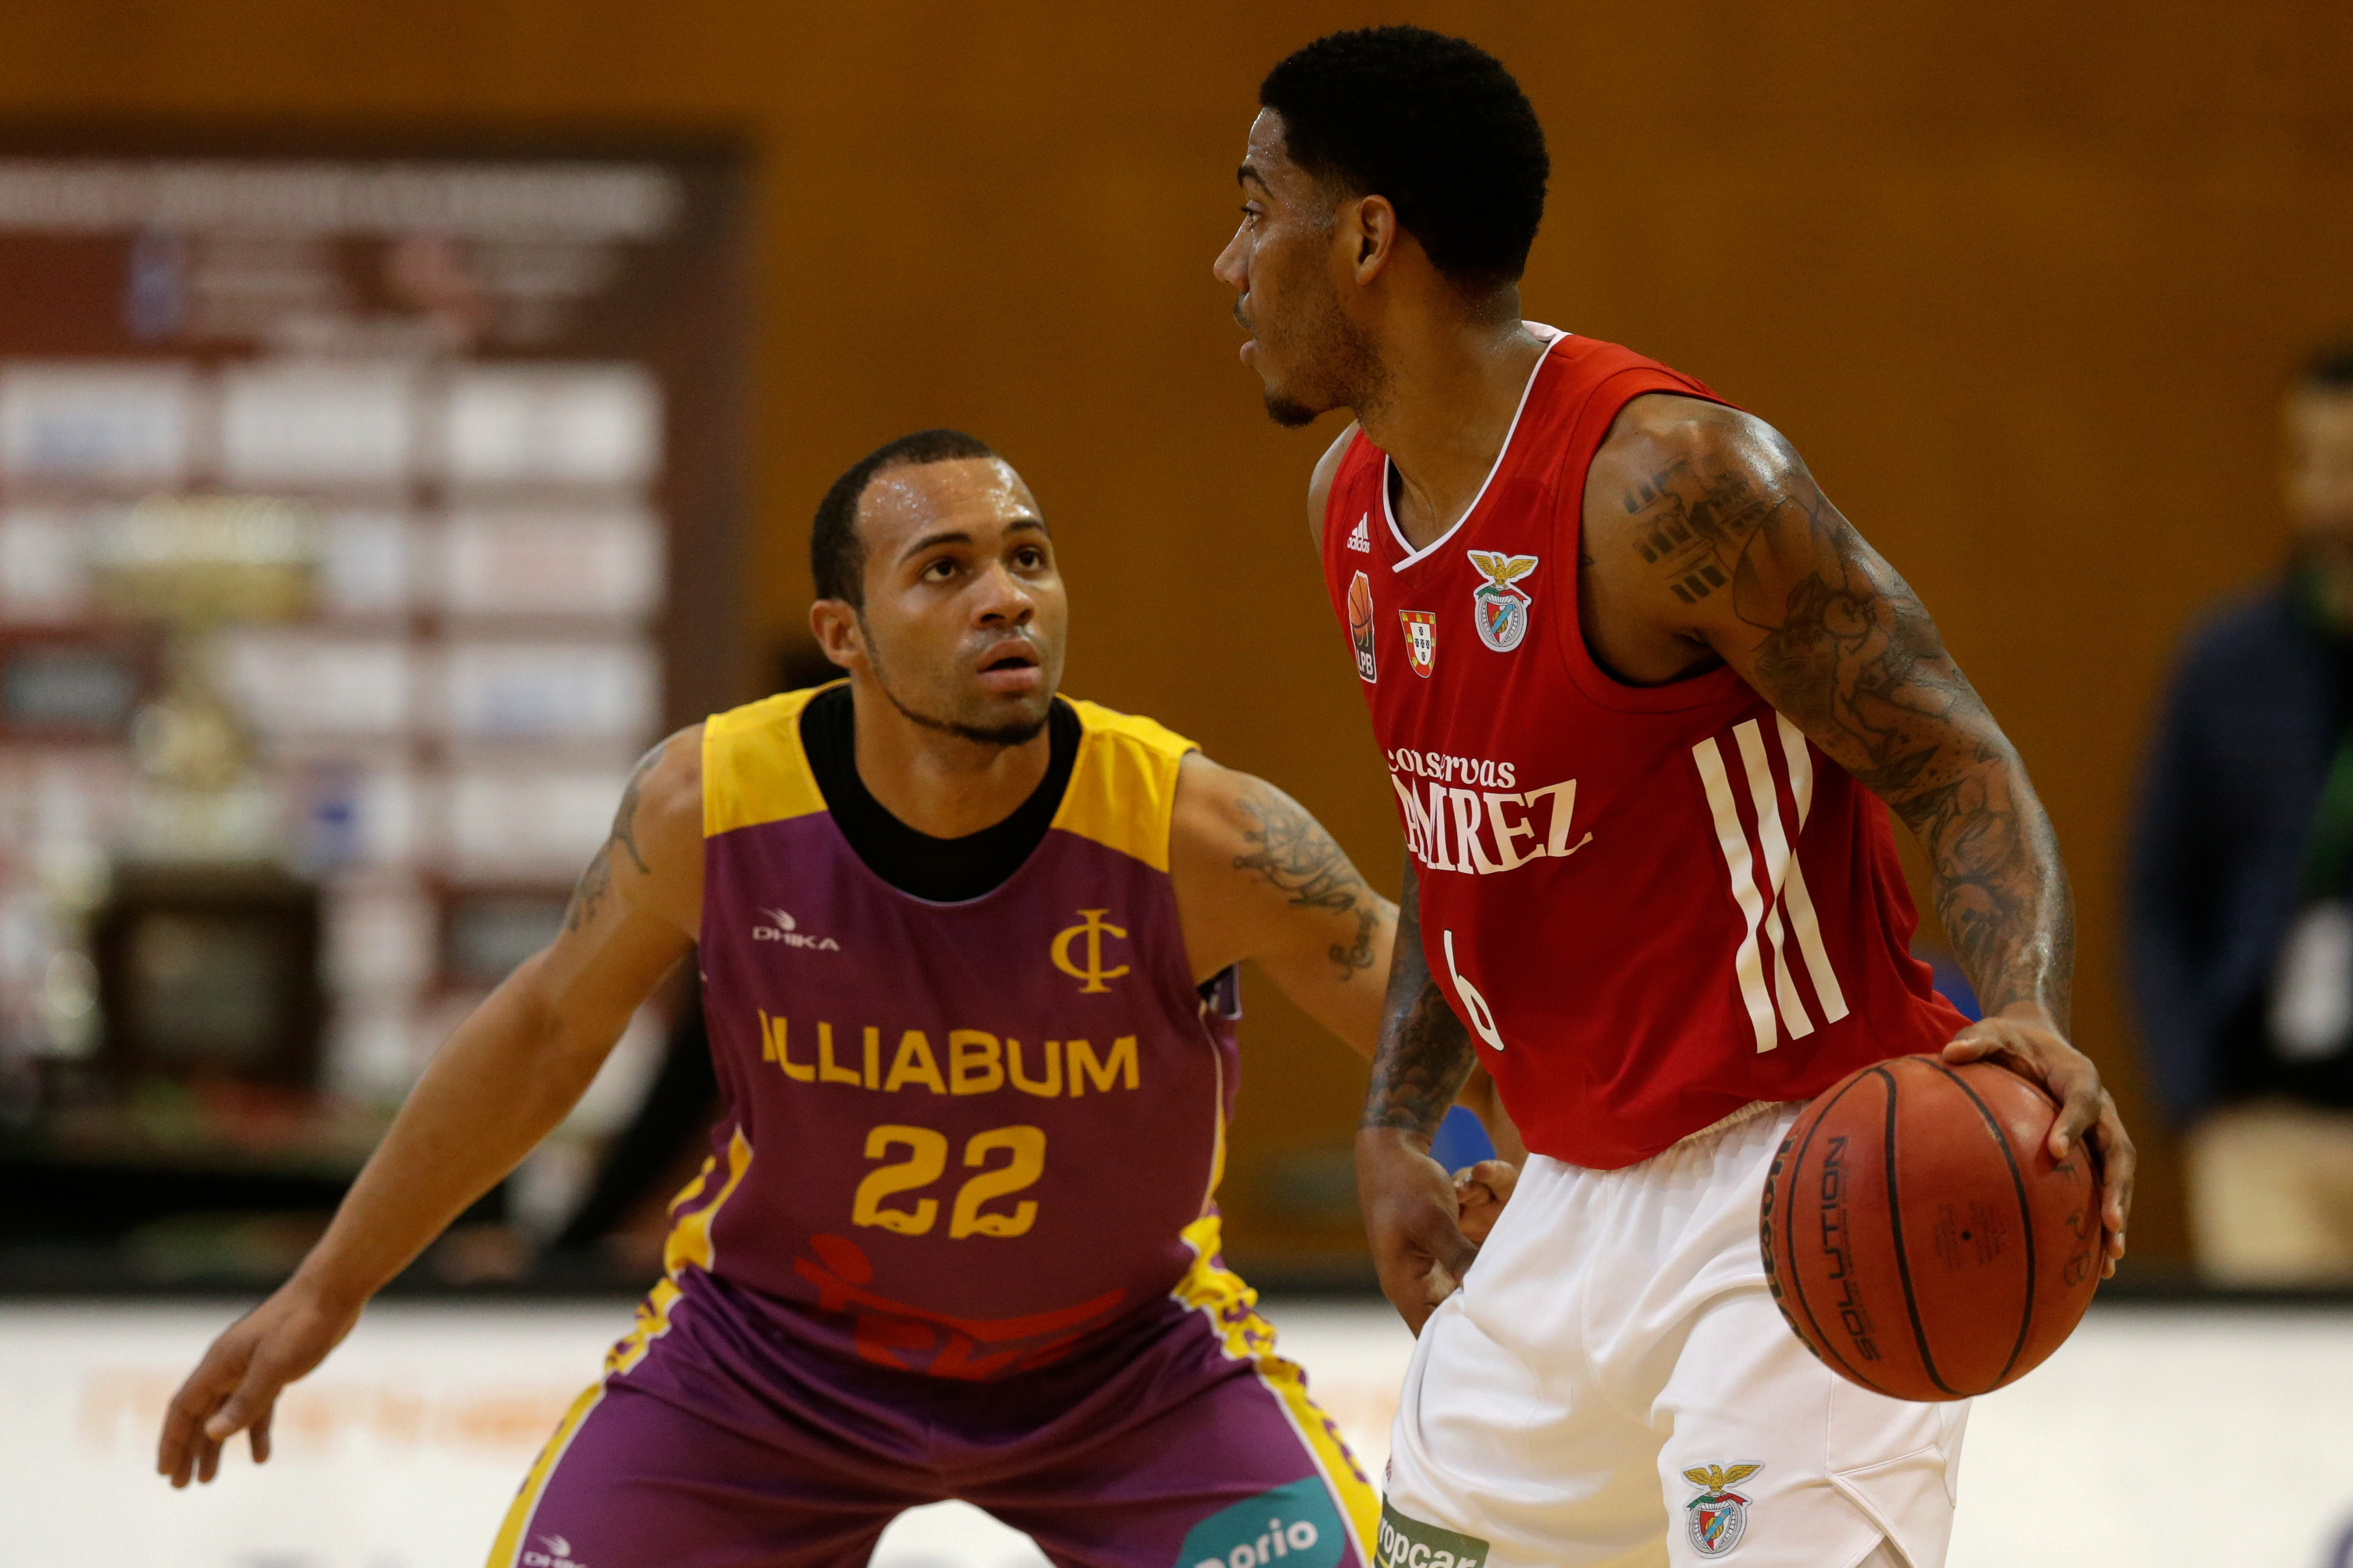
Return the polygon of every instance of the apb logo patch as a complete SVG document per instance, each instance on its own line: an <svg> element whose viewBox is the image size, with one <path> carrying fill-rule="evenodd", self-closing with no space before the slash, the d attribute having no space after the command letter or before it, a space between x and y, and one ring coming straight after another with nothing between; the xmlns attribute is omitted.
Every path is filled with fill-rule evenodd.
<svg viewBox="0 0 2353 1568"><path fill-rule="evenodd" d="M1473 550L1466 552L1467 557L1486 580L1473 591L1475 627L1483 644L1496 652L1509 652L1519 645L1527 631L1532 595L1514 584L1534 572L1539 564L1539 557Z"/></svg>
<svg viewBox="0 0 2353 1568"><path fill-rule="evenodd" d="M1186 1536L1175 1562L1178 1568L1335 1568L1346 1552L1346 1534L1330 1494L1320 1479L1313 1476L1271 1489L1198 1521Z"/></svg>
<svg viewBox="0 0 2353 1568"><path fill-rule="evenodd" d="M1404 627L1409 664L1417 674L1426 679L1430 676L1434 663L1436 616L1432 612L1402 610L1398 613Z"/></svg>
<svg viewBox="0 0 2353 1568"><path fill-rule="evenodd" d="M1362 680L1374 683L1377 679L1374 626L1374 608L1371 584L1366 573L1361 570L1355 573L1347 596L1348 624L1358 672Z"/></svg>
<svg viewBox="0 0 2353 1568"><path fill-rule="evenodd" d="M1760 1471L1762 1463L1745 1463L1729 1466L1709 1465L1683 1470L1683 1479L1702 1490L1685 1505L1688 1539L1703 1557L1720 1557L1731 1552L1746 1534L1750 1500L1730 1489L1732 1486Z"/></svg>

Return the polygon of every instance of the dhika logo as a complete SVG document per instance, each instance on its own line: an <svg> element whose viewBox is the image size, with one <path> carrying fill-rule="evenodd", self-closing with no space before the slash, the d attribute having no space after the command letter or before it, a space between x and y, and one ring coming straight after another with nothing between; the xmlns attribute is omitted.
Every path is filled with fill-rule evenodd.
<svg viewBox="0 0 2353 1568"><path fill-rule="evenodd" d="M829 937L815 937L798 931L794 917L782 908L765 908L761 912L768 917L770 923L754 925L751 934L754 942L777 942L791 947L818 951L839 951L839 943Z"/></svg>
<svg viewBox="0 0 2353 1568"><path fill-rule="evenodd" d="M536 1550L526 1546L518 1556L522 1568L588 1568L572 1557L572 1544L561 1534L549 1534L537 1537L543 1550Z"/></svg>

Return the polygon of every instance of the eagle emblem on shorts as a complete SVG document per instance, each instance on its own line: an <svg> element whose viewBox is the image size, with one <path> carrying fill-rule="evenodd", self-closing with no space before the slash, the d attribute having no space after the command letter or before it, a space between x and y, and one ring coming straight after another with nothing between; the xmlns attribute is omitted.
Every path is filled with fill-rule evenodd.
<svg viewBox="0 0 2353 1568"><path fill-rule="evenodd" d="M1732 1490L1732 1487L1761 1470L1762 1463L1744 1463L1728 1466L1708 1465L1684 1469L1682 1474L1686 1482L1700 1489L1700 1493L1686 1503L1687 1534L1695 1551L1704 1557L1719 1557L1732 1552L1746 1533L1749 1500Z"/></svg>
<svg viewBox="0 0 2353 1568"><path fill-rule="evenodd" d="M1509 652L1520 644L1527 629L1532 595L1515 584L1537 569L1539 558L1534 555L1508 555L1499 552L1466 551L1467 558L1486 580L1473 591L1475 626L1482 641L1493 651Z"/></svg>

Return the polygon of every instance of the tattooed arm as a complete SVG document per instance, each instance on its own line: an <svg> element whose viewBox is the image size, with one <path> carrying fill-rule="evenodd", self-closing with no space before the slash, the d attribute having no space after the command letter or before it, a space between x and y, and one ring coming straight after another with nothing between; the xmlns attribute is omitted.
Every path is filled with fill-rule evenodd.
<svg viewBox="0 0 2353 1568"><path fill-rule="evenodd" d="M2083 1137L2101 1158L2110 1268L2123 1254L2134 1151L2094 1066L2066 1041L2073 942L2072 901L2054 833L2017 752L1946 648L1928 613L1903 579L1829 502L1790 446L1760 420L1694 399L1651 395L1629 403L1588 472L1579 606L1593 653L1623 679L1650 685L1724 661L1904 819L1921 842L1932 870L1935 908L1988 1015L1946 1047L1948 1061L1994 1057L2049 1087L2062 1104L2050 1138L2054 1157Z"/></svg>
<svg viewBox="0 0 2353 1568"><path fill-rule="evenodd" d="M1371 889L1328 832L1294 800L1263 781L1218 765L1196 752L1181 764L1170 847L1171 869L1192 973L1200 981L1245 958L1253 960L1294 1002L1359 1052L1369 1055L1378 1028L1381 982L1388 970L1396 921L1395 906Z"/></svg>
<svg viewBox="0 0 2353 1568"><path fill-rule="evenodd" d="M642 761L629 781L608 839L590 862L555 941L516 969L458 1028L433 1058L319 1242L288 1282L217 1339L169 1406L159 1446L158 1469L178 1486L214 1479L223 1444L245 1429L257 1463L267 1458L271 1417L280 1390L315 1367L353 1327L367 1300L417 1257L456 1216L502 1178L560 1121L587 1088L632 1015L692 943L699 918L702 875L700 728L674 736Z"/></svg>
<svg viewBox="0 0 2353 1568"><path fill-rule="evenodd" d="M1434 1172L1440 1215L1408 1202L1417 1220L1442 1224L1445 1256L1458 1270L1507 1203L1524 1148L1486 1074L1476 1067L1461 1027L1430 983L1417 939L1401 931L1398 909L1369 888L1329 833L1293 799L1261 780L1218 766L1195 753L1183 763L1172 834L1171 868L1194 975L1204 980L1241 958L1251 958L1296 1003L1361 1053L1374 1056L1374 1096L1405 1132L1419 1166L1405 1166L1409 1181ZM1504 1159L1480 1163L1455 1182L1428 1156L1429 1136L1458 1098L1481 1119ZM1420 995L1425 1005L1418 1027L1445 1031L1445 1049L1461 1054L1436 1068L1408 1060L1413 1049L1396 1038L1401 999ZM1415 1325L1452 1286L1453 1275L1424 1281L1427 1267L1391 1294ZM1417 1311L1406 1304L1434 1289ZM1393 1269L1383 1263L1385 1288Z"/></svg>
<svg viewBox="0 0 2353 1568"><path fill-rule="evenodd" d="M1408 860L1395 957L1385 994L1380 1036L1356 1147L1359 1199L1383 1292L1417 1333L1432 1310L1455 1289L1477 1251L1463 1225L1475 1208L1480 1239L1509 1192L1514 1167L1504 1162L1482 1163L1459 1185L1430 1154L1430 1143L1448 1109L1474 1077L1483 1081L1469 1037L1428 970L1418 927L1418 877ZM1490 1123L1499 1148L1520 1153L1516 1132Z"/></svg>

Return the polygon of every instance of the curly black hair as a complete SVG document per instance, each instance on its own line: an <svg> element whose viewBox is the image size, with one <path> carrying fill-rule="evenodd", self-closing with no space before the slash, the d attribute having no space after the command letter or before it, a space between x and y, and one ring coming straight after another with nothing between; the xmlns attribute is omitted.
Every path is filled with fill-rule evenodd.
<svg viewBox="0 0 2353 1568"><path fill-rule="evenodd" d="M868 486L880 474L898 468L967 459L997 459L1000 454L976 437L951 428L933 428L904 435L875 449L849 468L829 488L817 510L810 539L810 561L818 598L842 600L862 609L864 550L856 527L860 503Z"/></svg>
<svg viewBox="0 0 2353 1568"><path fill-rule="evenodd" d="M1315 177L1357 195L1384 195L1440 271L1461 288L1482 291L1518 279L1541 221L1550 166L1542 127L1518 84L1498 60L1464 40L1411 26L1390 26L1328 34L1276 64L1260 87L1259 103L1282 117L1288 157Z"/></svg>

